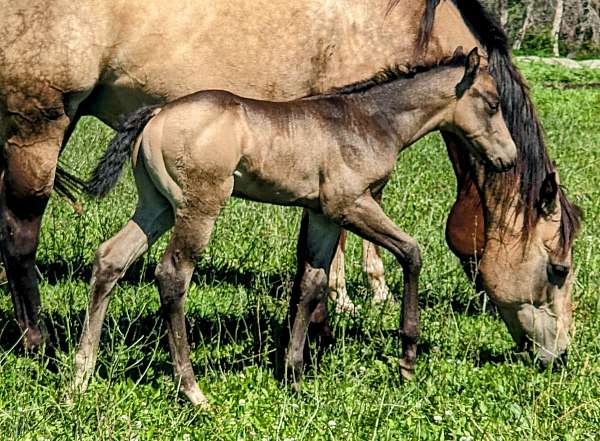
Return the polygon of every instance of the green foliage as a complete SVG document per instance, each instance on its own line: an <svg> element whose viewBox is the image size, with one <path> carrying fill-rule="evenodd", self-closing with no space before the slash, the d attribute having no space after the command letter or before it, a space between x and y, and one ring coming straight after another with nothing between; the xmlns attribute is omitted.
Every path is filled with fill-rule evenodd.
<svg viewBox="0 0 600 441"><path fill-rule="evenodd" d="M561 179L570 197L584 209L587 219L574 253L577 276L574 293L576 334L571 347L568 366L555 372L541 371L513 355L511 339L499 317L484 308L485 297L475 292L444 242L444 222L454 197L455 181L440 137L430 136L402 154L384 197L384 209L420 242L424 258L420 297L423 304L421 346L415 381L401 382L397 367L399 306L372 307L360 263L360 240L351 236L346 253L349 293L362 308L355 317L334 316L333 325L337 343L318 358L311 343L312 364L307 370L303 392L298 395L278 379L282 356L281 334L294 272L294 247L300 211L233 200L224 211L206 255L198 263L187 305L193 362L199 383L209 396L213 410L203 413L177 396L152 273L166 242L165 237L128 272L115 290L104 329L97 368L88 393L68 402L72 360L87 301L90 270L95 248L124 224L136 203L130 173L105 201L85 201L85 213L77 216L64 200L54 195L45 218L38 261L44 277L41 290L51 346L43 353L25 356L20 349L7 287L0 297L0 438L10 440L198 439L393 440L595 440L600 426L600 257L597 252L600 245L600 149L599 89L563 90L543 87L544 83L596 82L595 74L523 62ZM81 175L90 172L112 132L91 118L83 120L65 152L64 160ZM396 294L401 289L402 273L388 254L384 254L388 281Z"/></svg>
<svg viewBox="0 0 600 441"><path fill-rule="evenodd" d="M583 68L577 69L566 69L560 66L534 62L522 62L518 65L523 71L528 82L533 85L549 86L554 85L563 85L569 87L582 87L584 90L588 85L590 88L597 87L600 82L600 69Z"/></svg>

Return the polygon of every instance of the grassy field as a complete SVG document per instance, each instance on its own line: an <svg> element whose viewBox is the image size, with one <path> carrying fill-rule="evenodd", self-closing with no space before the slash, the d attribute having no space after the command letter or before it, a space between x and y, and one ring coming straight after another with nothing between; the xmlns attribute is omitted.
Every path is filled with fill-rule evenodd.
<svg viewBox="0 0 600 441"><path fill-rule="evenodd" d="M102 340L98 364L89 392L69 405L65 400L71 375L71 364L87 301L92 257L98 245L120 228L132 213L136 198L130 174L103 202L85 201L85 212L78 216L62 198L53 197L45 219L38 256L44 278L40 288L51 339L44 353L26 356L20 348L8 290L4 285L0 301L0 439L30 440L79 439L257 439L317 439L580 440L598 439L600 424L600 256L596 255L600 244L600 90L584 87L600 80L600 72L572 71L532 64L521 65L532 84L532 92L547 133L549 147L569 196L584 208L586 224L576 244L575 332L567 368L542 372L512 355L513 342L499 317L484 308L485 298L475 292L444 242L444 225L455 191L455 181L439 135L430 136L403 154L384 196L384 208L398 224L420 241L424 262L421 285L422 321L421 351L414 382L401 382L396 364L399 353L398 306L372 307L360 263L360 242L354 237L349 240L347 267L349 292L362 309L357 315L332 317L337 342L307 367L303 391L297 395L279 379L282 355L280 340L294 271L294 249L300 211L232 200L219 221L209 249L198 264L187 304L193 363L200 385L210 397L212 411L202 412L178 397L172 378L165 329L158 317L158 296L152 274L166 242L165 237L130 270L114 292ZM111 136L111 132L93 119L82 121L63 157L70 168L88 173ZM395 293L401 289L401 271L386 253L387 278Z"/></svg>

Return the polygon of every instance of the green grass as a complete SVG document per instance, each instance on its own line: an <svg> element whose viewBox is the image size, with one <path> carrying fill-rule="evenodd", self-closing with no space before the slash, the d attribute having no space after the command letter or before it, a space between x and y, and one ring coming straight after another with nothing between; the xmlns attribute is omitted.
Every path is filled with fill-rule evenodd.
<svg viewBox="0 0 600 441"><path fill-rule="evenodd" d="M63 199L53 196L45 219L37 261L44 275L41 291L51 345L45 353L25 356L19 348L9 293L4 286L0 306L0 438L25 440L84 439L305 439L594 440L600 426L600 257L598 253L600 226L600 90L581 88L566 91L542 86L557 81L596 82L595 73L576 77L558 68L526 63L522 65L548 136L548 144L570 198L582 206L587 217L576 247L575 262L578 275L574 291L576 332L566 369L542 372L512 356L513 341L498 317L484 310L481 296L474 291L444 242L444 226L456 186L440 137L431 135L403 154L384 196L384 208L399 225L419 239L424 259L420 297L423 304L421 348L415 382L401 382L396 365L400 345L395 331L399 318L398 308L372 309L360 263L360 242L353 236L348 242L347 272L350 294L362 308L358 316L332 318L337 342L307 368L303 392L297 395L277 378L282 358L280 340L294 269L294 249L300 211L232 200L222 214L208 251L198 264L189 296L188 315L194 367L201 387L209 396L213 410L204 413L177 397L163 326L158 317L158 297L152 273L167 240L163 239L130 270L114 292L103 336L98 364L89 392L70 405L64 400L71 375L71 364L88 296L88 278L96 246L116 232L131 214L136 200L130 173L110 196L101 202L85 201L85 212L78 216ZM82 121L63 157L79 174L88 173L112 134L92 118ZM384 255L388 281L396 293L401 289L401 272L388 253Z"/></svg>

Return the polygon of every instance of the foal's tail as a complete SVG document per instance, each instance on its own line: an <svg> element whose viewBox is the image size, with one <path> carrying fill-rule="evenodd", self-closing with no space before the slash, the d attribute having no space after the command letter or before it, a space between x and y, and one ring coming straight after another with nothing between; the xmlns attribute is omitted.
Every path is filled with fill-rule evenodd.
<svg viewBox="0 0 600 441"><path fill-rule="evenodd" d="M93 172L91 178L87 181L83 181L67 172L61 169L57 174L58 182L54 182L64 186L66 180L67 188L82 191L93 197L99 198L105 196L116 184L121 174L124 165L131 155L133 145L150 119L155 115L159 106L154 105L143 107L135 111L128 116L112 140L100 161Z"/></svg>
<svg viewBox="0 0 600 441"><path fill-rule="evenodd" d="M94 197L103 197L115 186L121 174L124 165L131 155L133 145L147 123L153 117L158 106L145 106L129 115L110 143L105 153L93 172L91 177L88 181L84 183L83 190L90 195Z"/></svg>

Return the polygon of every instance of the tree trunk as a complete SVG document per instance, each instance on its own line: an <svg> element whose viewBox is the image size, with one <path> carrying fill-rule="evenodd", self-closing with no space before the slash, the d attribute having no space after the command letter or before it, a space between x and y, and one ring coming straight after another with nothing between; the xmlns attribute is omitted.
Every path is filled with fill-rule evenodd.
<svg viewBox="0 0 600 441"><path fill-rule="evenodd" d="M498 5L498 11L499 13L500 21L502 28L506 30L506 29L508 22L508 9L507 0L498 0L499 4Z"/></svg>
<svg viewBox="0 0 600 441"><path fill-rule="evenodd" d="M560 32L562 23L564 4L563 0L557 0L556 4L556 8L554 17L552 29L553 49L553 54L556 58L560 56L559 43Z"/></svg>
<svg viewBox="0 0 600 441"><path fill-rule="evenodd" d="M513 50L519 50L525 37L527 31L531 23L531 19L533 11L535 0L528 0L526 10L525 16L521 30L518 35L513 45Z"/></svg>

